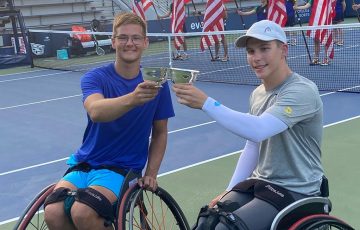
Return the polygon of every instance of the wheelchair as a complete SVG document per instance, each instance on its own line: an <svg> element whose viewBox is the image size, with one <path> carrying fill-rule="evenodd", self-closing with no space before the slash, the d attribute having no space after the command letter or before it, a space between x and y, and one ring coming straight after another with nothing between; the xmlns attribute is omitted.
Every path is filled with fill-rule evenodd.
<svg viewBox="0 0 360 230"><path fill-rule="evenodd" d="M272 222L270 230L329 230L333 229L346 230L353 230L355 229L342 220L330 215L332 205L329 199L328 181L325 175L322 180L321 191L321 195L316 197L309 197L298 200L285 207L285 208L278 213ZM199 217L208 217L206 224L199 226L197 222L192 229L210 230L214 230L215 226L220 222L224 224L230 230L253 230L241 224L232 213L238 207L235 202L224 202L218 203L218 208L208 210L208 206L205 206L200 210Z"/></svg>
<svg viewBox="0 0 360 230"><path fill-rule="evenodd" d="M154 230L159 229L165 230L168 229L189 230L190 228L185 216L180 207L172 196L167 191L160 187L154 192L143 189L138 186L136 182L136 176L130 171L125 178L124 183L121 190L119 202L116 206L116 218L112 224L114 229L119 230L146 229L150 229ZM23 230L30 229L41 230L48 229L43 217L43 205L47 196L53 191L55 184L51 184L45 188L32 200L23 213L16 224L13 230Z"/></svg>
<svg viewBox="0 0 360 230"><path fill-rule="evenodd" d="M333 229L346 230L355 230L351 226L342 220L330 215L332 207L331 200L328 198L329 194L328 180L324 175L322 179L321 190L321 195L317 197L310 197L301 199L289 205L277 214L272 223L270 230L329 230Z"/></svg>

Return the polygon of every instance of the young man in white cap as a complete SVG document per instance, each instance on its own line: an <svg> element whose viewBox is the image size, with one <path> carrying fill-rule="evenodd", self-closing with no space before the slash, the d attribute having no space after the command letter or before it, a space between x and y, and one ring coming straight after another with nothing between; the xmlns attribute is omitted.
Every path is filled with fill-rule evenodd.
<svg viewBox="0 0 360 230"><path fill-rule="evenodd" d="M229 209L228 201L235 202L231 206L230 210L233 214L238 229L269 229L274 218L280 210L296 200L311 196L320 195L320 188L324 172L320 159L321 155L320 147L322 138L323 112L323 107L316 84L292 71L287 64L288 47L285 32L275 23L264 19L252 25L245 35L240 37L236 40L235 45L240 48L246 48L248 62L256 75L263 83L252 92L250 99L250 113L237 112L228 108L190 84L174 84L173 89L178 98L178 102L196 109L201 109L220 124L232 132L247 140L244 150L241 154L231 180L226 190L210 202L209 207L221 207ZM213 229L214 223L209 228L209 210L204 210L197 223L197 229ZM229 229L225 226L231 221L221 221L215 224L216 229Z"/></svg>

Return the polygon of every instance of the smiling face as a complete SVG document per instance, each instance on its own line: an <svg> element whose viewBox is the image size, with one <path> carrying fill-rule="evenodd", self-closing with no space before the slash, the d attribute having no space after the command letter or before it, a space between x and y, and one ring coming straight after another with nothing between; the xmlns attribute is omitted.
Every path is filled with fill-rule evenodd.
<svg viewBox="0 0 360 230"><path fill-rule="evenodd" d="M265 82L271 82L276 81L277 77L283 76L282 71L287 68L286 58L287 54L287 45L277 41L263 41L253 38L248 38L246 45L247 59L249 64L255 73L258 78Z"/></svg>
<svg viewBox="0 0 360 230"><path fill-rule="evenodd" d="M112 46L116 51L116 60L120 62L130 63L135 62L139 62L143 51L147 48L149 43L147 38L144 34L140 25L132 24L126 24L118 27L116 30L112 40Z"/></svg>
<svg viewBox="0 0 360 230"><path fill-rule="evenodd" d="M112 46L116 51L116 63L139 63L141 58L142 52L148 47L149 43L148 39L146 36L146 24L141 18L134 14L130 13L124 13L115 17L114 21L112 41Z"/></svg>

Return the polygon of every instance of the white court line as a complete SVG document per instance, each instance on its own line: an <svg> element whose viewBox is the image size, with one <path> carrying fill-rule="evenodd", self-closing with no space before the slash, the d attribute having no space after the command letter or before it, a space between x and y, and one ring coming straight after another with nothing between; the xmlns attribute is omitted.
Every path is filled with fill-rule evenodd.
<svg viewBox="0 0 360 230"><path fill-rule="evenodd" d="M34 102L23 104L16 105L12 106L4 107L0 107L0 110L4 110L16 108L21 107L32 105L44 103L49 102L60 100L72 98L82 96L82 94L77 94L79 95L74 95L63 97L51 99L40 101Z"/></svg>
<svg viewBox="0 0 360 230"><path fill-rule="evenodd" d="M160 177L168 175L184 170L191 168L208 163L213 161L231 156L239 153L243 151L243 149L241 150L229 153L213 158L193 164L186 166L173 170L159 174L158 177ZM324 126L324 128L330 127L335 125L347 122L355 119L360 118L360 114L359 116L354 117L337 122L329 124ZM32 166L21 169L21 171L24 170L49 164L65 160L69 159L68 158L64 158L62 159L61 159L45 163ZM0 226L11 222L17 221L20 218L18 217L14 218L13 218L0 222ZM8 172L11 172L6 174L8 174L13 173L18 171L20 170L15 170L11 171ZM210 122L201 124L202 125L214 123L215 121L214 122ZM189 128L181 129L183 130L191 128L192 127L187 127ZM5 174L1 172L0 176ZM196 127L201 126L199 125L197 126L193 126ZM173 131L174 132L177 130Z"/></svg>
<svg viewBox="0 0 360 230"><path fill-rule="evenodd" d="M9 171L2 173L0 173L0 176L2 176L15 173L18 172L30 169L39 167L55 163L67 160L70 157L66 157L64 158L63 158L47 162L34 165L22 168Z"/></svg>
<svg viewBox="0 0 360 230"><path fill-rule="evenodd" d="M15 108L27 106L37 104L46 103L48 102L60 100L72 98L81 96L81 94L77 94L79 95L75 95L64 97L52 99L41 101L24 104L17 105L13 106L5 107L0 107L0 110L3 110ZM55 163L61 161L65 160L68 158L63 158L63 159L42 163L35 165L22 168L13 170L6 172L0 173L0 177L1 176L17 172L22 171L29 169L43 166L49 164ZM190 129L195 128L206 125L211 124L217 122L215 121L210 121L212 122L208 122L197 125L192 126L168 132L169 134L178 132ZM333 92L329 93L322 94L319 96L326 96L337 92ZM358 117L353 118L354 119ZM343 120L346 121L348 120ZM335 124L337 123L332 123Z"/></svg>
<svg viewBox="0 0 360 230"><path fill-rule="evenodd" d="M47 162L34 165L17 169L1 173L0 172L0 176L2 176L19 172L26 170L43 166L59 162L64 161L68 159L68 157L63 158ZM168 132L169 134L178 132L194 128L206 125L217 122L215 121L210 121L212 122L208 122L192 126Z"/></svg>
<svg viewBox="0 0 360 230"><path fill-rule="evenodd" d="M19 75L24 74L43 71L49 71L45 69L34 69L36 70L24 71L25 72L12 73L0 75L0 77L9 76Z"/></svg>
<svg viewBox="0 0 360 230"><path fill-rule="evenodd" d="M193 164L186 166L173 170L159 174L158 177L160 177L168 175L184 170L191 168L208 163L213 161L231 156L239 153L243 151L243 149L241 150L229 153L213 158ZM28 167L3 173L0 173L0 176L21 171L32 168L43 166L46 165L69 159L68 158L67 156L66 158L64 158L49 162ZM347 122L355 119L360 118L360 114L359 116L354 117L337 122L330 124L324 126L324 128L331 127L331 126ZM0 226L11 222L17 221L20 218L18 217L14 218L13 218L0 222ZM176 130L168 133L173 133L179 131L192 128L193 127L200 127L198 126L214 123L215 121L211 122L204 123L199 125L186 128L180 130Z"/></svg>
<svg viewBox="0 0 360 230"><path fill-rule="evenodd" d="M0 172L0 176L11 174L29 169L35 168L55 163L67 160L69 158L68 157L56 160L38 164L26 167L13 170L1 173ZM179 171L202 164L215 160L228 156L238 153L239 151L231 153L227 154L226 154L222 156L214 158L191 165L181 168L165 173L165 175L173 173ZM214 123L216 123L216 121L210 121L212 122L208 122L197 125L192 126L176 130L168 132L168 134L174 133L194 128ZM331 127L331 126L347 122L355 119L360 118L360 115L337 122L332 123L324 126L324 128Z"/></svg>
<svg viewBox="0 0 360 230"><path fill-rule="evenodd" d="M65 72L56 72L58 73L53 73L40 75L28 77L25 77L13 79L4 80L0 80L0 84L1 83L16 81L23 80L32 79L44 77L51 76L55 75L64 74L64 76L67 76L63 73ZM1 75L4 76L6 75Z"/></svg>
<svg viewBox="0 0 360 230"><path fill-rule="evenodd" d="M52 99L41 101L30 103L6 107L0 107L0 110L3 110L15 108L26 106L43 103L60 100L76 97L81 96L81 94L77 95L75 95L64 97ZM35 165L22 168L0 173L0 177L1 176L21 171L46 165L54 163L65 160L69 159L68 158L64 158L62 159L56 160ZM217 121L211 121L209 122L208 122L180 129L168 132L169 134L178 132L202 126L214 123ZM337 92L331 92L329 93L322 94L319 96L326 96ZM345 122L348 120L344 120L340 122ZM352 119L356 119L357 117L353 118L349 118ZM336 124L338 123L334 123L332 124ZM326 127L328 126L323 126Z"/></svg>
<svg viewBox="0 0 360 230"><path fill-rule="evenodd" d="M5 110L10 109L27 106L32 105L45 103L60 100L67 99L81 96L83 94L76 94L78 95L73 95L64 97L56 98L40 101L28 103L11 106L4 107L0 107L0 110ZM359 88L360 86L354 86L354 87L343 89L338 91L321 94L320 93L320 97L322 96L326 96L337 93L343 91L349 90L350 89ZM237 68L239 68L238 66Z"/></svg>

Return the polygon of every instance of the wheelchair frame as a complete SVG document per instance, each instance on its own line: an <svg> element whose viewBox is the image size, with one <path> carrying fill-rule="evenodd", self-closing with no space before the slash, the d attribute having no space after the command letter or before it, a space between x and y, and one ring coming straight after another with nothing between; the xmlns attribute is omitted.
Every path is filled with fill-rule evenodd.
<svg viewBox="0 0 360 230"><path fill-rule="evenodd" d="M140 221L140 225L155 226L155 225L149 221L155 220L153 211L151 210L158 209L153 207L151 202L156 199L163 206L159 208L163 211L164 205L169 211L174 225L179 227L174 229L185 230L190 230L189 225L180 207L172 196L167 191L160 187L154 192L143 189L138 186L135 180L138 176L131 171L125 177L119 197L120 197L116 207L116 218L113 224L114 229L119 230L133 229L133 226L139 225L139 223L134 223L135 218L136 219L134 210L139 211ZM14 227L14 230L25 230L28 226L32 226L32 229L46 229L46 224L41 215L44 202L46 198L53 190L56 184L51 184L42 190L28 205ZM160 224L165 224L164 219L165 215L160 217L156 217L156 221L161 218L162 223L157 223L156 226ZM147 197L146 204L152 206L146 209L144 197ZM152 214L152 219L147 217L148 212ZM161 215L165 213L162 211Z"/></svg>
<svg viewBox="0 0 360 230"><path fill-rule="evenodd" d="M155 209L152 205L148 208L150 202L155 199L160 200L161 206L161 217L155 219L159 224L159 219L165 223L163 214L170 210L172 217L172 226L177 225L178 230L191 230L183 212L175 200L167 191L160 187L154 192L148 191L143 189L138 186L135 180L139 176L130 171L125 177L119 197L121 197L121 202L117 204L116 217L114 227L117 230L123 230L142 229L156 229L151 221L154 219L154 215L151 220L147 215L153 215ZM277 214L272 223L270 230L314 230L325 229L332 229L331 227L344 230L355 230L350 225L335 217L329 215L332 207L331 201L329 200L327 190L324 196L304 198L297 201L289 205ZM40 214L40 210L46 198L52 191L56 184L51 184L41 191L29 204L15 226L13 230L25 230L34 216ZM40 224L41 220L45 224L41 218L36 218L37 223L30 225ZM137 210L139 214L138 219L134 218ZM162 204L168 208L164 211ZM148 205L144 205L146 201Z"/></svg>

